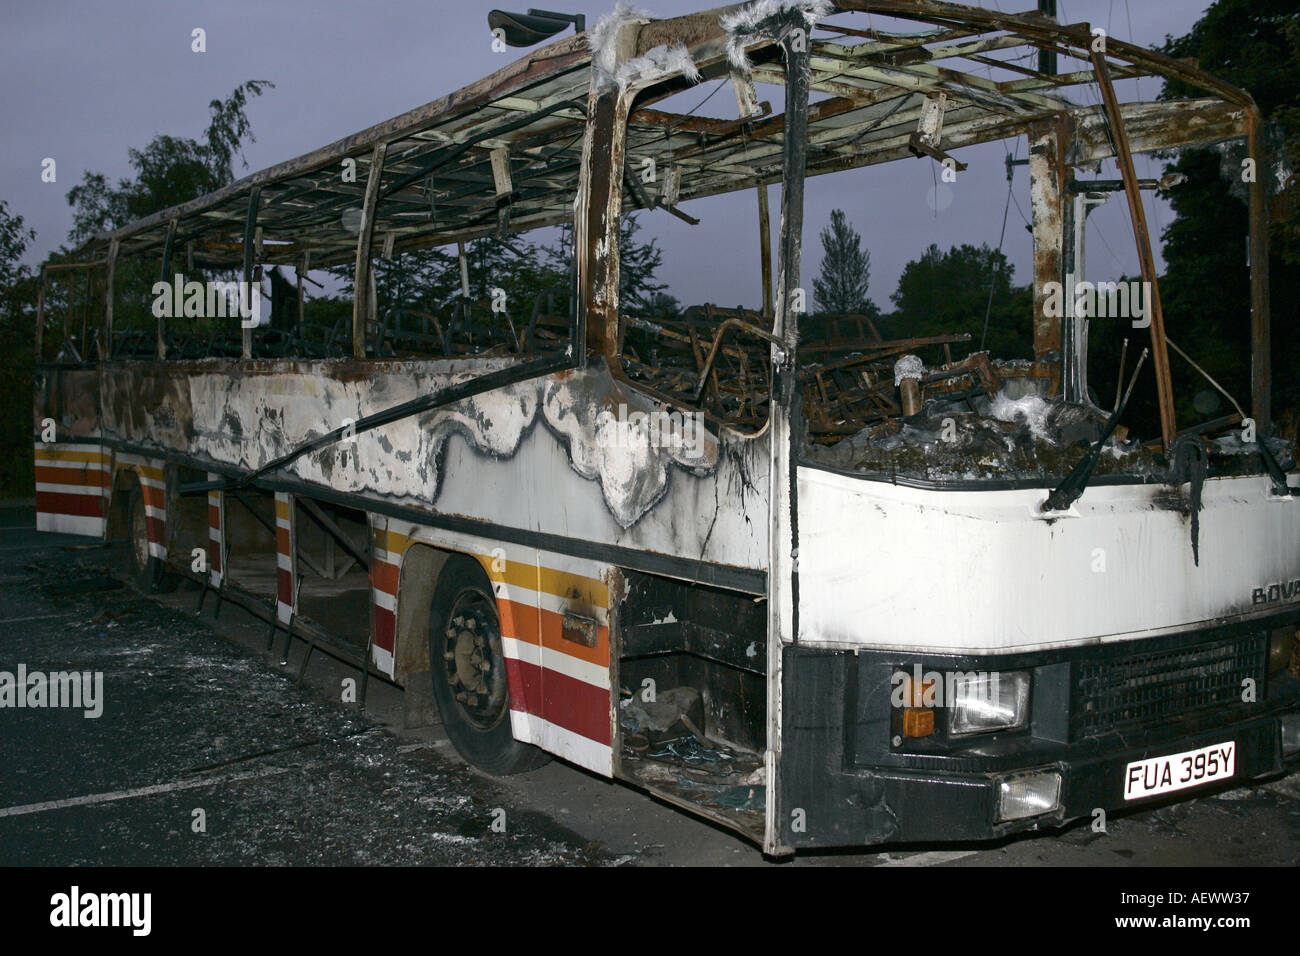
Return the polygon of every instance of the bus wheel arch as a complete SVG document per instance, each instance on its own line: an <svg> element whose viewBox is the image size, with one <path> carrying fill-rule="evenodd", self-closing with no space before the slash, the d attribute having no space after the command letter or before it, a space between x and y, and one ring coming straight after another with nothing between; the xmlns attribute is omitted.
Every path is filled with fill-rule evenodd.
<svg viewBox="0 0 1300 956"><path fill-rule="evenodd" d="M404 554L399 590L397 634L397 668L405 679L406 692L429 690L441 716L444 730L462 758L482 771L500 776L542 767L550 758L544 751L514 738L509 712L509 690L505 690L504 713L495 713L502 704L492 689L506 686L496 598L491 582L478 559L469 554L441 550L427 545L412 545ZM484 687L470 689L457 680L473 680L472 667L483 667ZM467 700L473 690L481 691L481 700ZM466 631L482 638L475 648ZM495 710L488 720L487 709Z"/></svg>

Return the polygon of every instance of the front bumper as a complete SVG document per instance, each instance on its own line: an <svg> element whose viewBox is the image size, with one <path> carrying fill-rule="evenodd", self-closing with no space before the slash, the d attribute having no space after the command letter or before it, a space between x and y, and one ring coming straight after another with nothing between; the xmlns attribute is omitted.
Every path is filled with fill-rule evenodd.
<svg viewBox="0 0 1300 956"><path fill-rule="evenodd" d="M1116 653L1115 647L979 659L872 652L851 653L794 647L784 650L782 746L778 777L778 820L780 841L791 848L992 840L1018 832L1058 826L1101 810L1113 811L1195 796L1277 774L1300 763L1300 753L1282 754L1281 717L1300 713L1300 679L1286 673L1271 675L1255 701L1204 708L1196 715L1157 720L1136 731L1085 736L1070 724L1071 694L1079 691L1068 675L1093 656ZM927 670L1030 669L1036 674L1031 725L1020 732L934 743L900 740L886 691L889 674L918 662ZM1231 742L1236 746L1233 776L1154 797L1125 800L1125 770L1131 762ZM1060 806L1040 815L1007 822L998 820L998 787L1005 777L1030 771L1053 771L1061 775ZM1195 633L1182 636L1183 643L1196 644ZM1131 652L1146 643L1139 640L1123 648Z"/></svg>

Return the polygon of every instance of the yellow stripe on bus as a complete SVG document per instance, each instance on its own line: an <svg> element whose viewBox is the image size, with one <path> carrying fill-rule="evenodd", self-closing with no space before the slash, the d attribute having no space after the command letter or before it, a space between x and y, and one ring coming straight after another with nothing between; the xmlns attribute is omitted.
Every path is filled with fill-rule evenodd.
<svg viewBox="0 0 1300 956"><path fill-rule="evenodd" d="M580 599L600 607L608 607L609 598L607 585L602 581L582 575L533 565L528 563L511 561L491 555L477 555L491 579L509 585L547 593L568 599Z"/></svg>
<svg viewBox="0 0 1300 956"><path fill-rule="evenodd" d="M65 461L102 464L108 462L109 458L108 453L85 451L72 451L54 448L35 447L34 452L36 460L55 461Z"/></svg>
<svg viewBox="0 0 1300 956"><path fill-rule="evenodd" d="M374 545L377 549L386 551L393 555L398 556L402 555L411 541L410 537L393 531L376 527L372 529Z"/></svg>

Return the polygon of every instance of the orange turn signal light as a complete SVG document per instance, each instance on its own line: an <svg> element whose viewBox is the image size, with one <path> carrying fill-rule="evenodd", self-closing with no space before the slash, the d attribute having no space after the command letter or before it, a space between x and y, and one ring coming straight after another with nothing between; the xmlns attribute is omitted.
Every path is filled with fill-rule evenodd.
<svg viewBox="0 0 1300 956"><path fill-rule="evenodd" d="M935 713L933 709L923 708L905 708L903 712L903 736L911 738L918 738L930 736L935 730Z"/></svg>

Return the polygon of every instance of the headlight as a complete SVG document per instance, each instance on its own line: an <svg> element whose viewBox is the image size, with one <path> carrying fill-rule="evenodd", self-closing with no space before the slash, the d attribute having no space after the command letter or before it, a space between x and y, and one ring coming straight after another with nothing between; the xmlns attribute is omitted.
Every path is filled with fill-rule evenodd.
<svg viewBox="0 0 1300 956"><path fill-rule="evenodd" d="M1018 672L954 674L953 686L954 691L949 722L949 735L960 736L1021 728L1027 725L1029 710L1030 673L1022 671Z"/></svg>
<svg viewBox="0 0 1300 956"><path fill-rule="evenodd" d="M1061 774L1056 771L1027 773L1003 779L999 784L997 820L1010 821L1038 815L1057 809L1060 804Z"/></svg>

